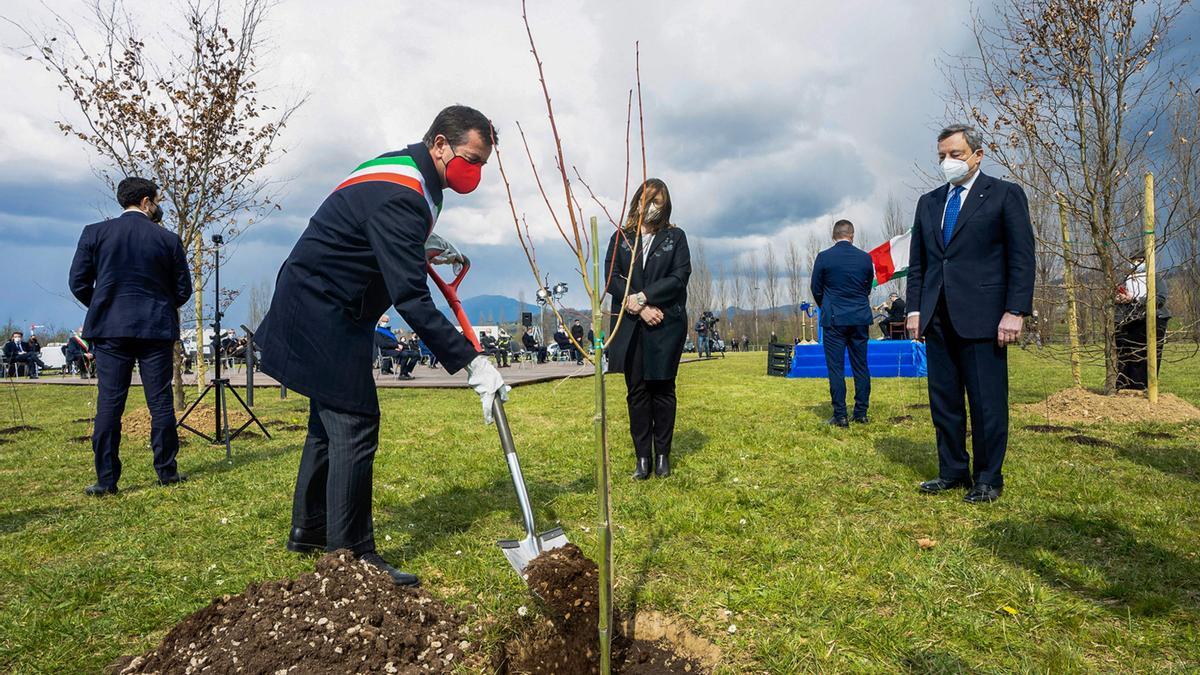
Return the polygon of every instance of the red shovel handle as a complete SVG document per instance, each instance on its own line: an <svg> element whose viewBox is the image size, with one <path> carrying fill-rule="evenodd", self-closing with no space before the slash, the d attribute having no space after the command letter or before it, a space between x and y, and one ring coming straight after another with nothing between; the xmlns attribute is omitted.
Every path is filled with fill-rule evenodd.
<svg viewBox="0 0 1200 675"><path fill-rule="evenodd" d="M457 290L469 269L469 263L464 264L461 270L451 283L447 283L437 272L432 263L427 263L427 269L428 273L444 296L455 315L465 336L479 352L483 351L477 336L462 306Z"/></svg>

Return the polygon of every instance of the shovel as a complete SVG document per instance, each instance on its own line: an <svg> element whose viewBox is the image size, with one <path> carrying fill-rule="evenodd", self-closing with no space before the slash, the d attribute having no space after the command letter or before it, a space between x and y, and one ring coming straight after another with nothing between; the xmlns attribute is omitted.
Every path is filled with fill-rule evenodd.
<svg viewBox="0 0 1200 675"><path fill-rule="evenodd" d="M520 508L526 536L522 539L500 540L497 544L518 574L524 578L524 570L530 561L546 551L564 546L569 542L560 526L538 534L528 493L502 400L497 395L493 402L493 416ZM470 266L470 261L449 242L438 235L431 235L425 243L428 273L444 296L455 315L466 338L482 353L482 348L461 304L457 291ZM439 275L434 265L452 264L455 275L454 280L449 284Z"/></svg>

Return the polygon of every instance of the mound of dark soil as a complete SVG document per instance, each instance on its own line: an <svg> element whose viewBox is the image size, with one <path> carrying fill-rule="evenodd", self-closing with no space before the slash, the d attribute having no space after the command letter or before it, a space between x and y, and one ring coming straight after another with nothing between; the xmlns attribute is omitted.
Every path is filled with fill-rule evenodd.
<svg viewBox="0 0 1200 675"><path fill-rule="evenodd" d="M1168 440L1176 438L1176 435L1166 432L1144 431L1137 431L1134 435L1139 438L1149 440Z"/></svg>
<svg viewBox="0 0 1200 675"><path fill-rule="evenodd" d="M1022 427L1025 430L1037 433L1077 432L1079 431L1073 427L1045 424L1035 424Z"/></svg>
<svg viewBox="0 0 1200 675"><path fill-rule="evenodd" d="M468 668L480 658L464 616L421 590L395 587L388 575L355 559L349 551L339 550L318 559L315 572L301 575L298 579L251 584L242 594L220 597L173 628L154 651L113 664L112 671L122 673L392 673L408 674L449 672L466 660Z"/></svg>
<svg viewBox="0 0 1200 675"><path fill-rule="evenodd" d="M549 617L547 623L537 624L508 646L505 662L500 669L511 673L580 674L599 672L599 657L597 641L599 613L598 600L598 570L596 564L585 556L577 546L571 544L542 554L529 563L524 571L531 590L544 601ZM663 641L653 643L629 638L623 632L620 616L613 616L614 634L612 645L613 672L651 675L679 673L699 673L705 670L696 660L677 654L673 646Z"/></svg>
<svg viewBox="0 0 1200 675"><path fill-rule="evenodd" d="M1090 436L1079 434L1064 437L1064 440L1070 441L1078 444L1096 447L1115 447L1114 444L1106 440Z"/></svg>

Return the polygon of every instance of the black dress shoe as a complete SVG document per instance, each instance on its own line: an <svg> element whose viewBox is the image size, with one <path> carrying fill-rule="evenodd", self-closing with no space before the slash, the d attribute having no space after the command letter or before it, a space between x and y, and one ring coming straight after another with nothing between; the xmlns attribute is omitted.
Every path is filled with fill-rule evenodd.
<svg viewBox="0 0 1200 675"><path fill-rule="evenodd" d="M415 575L403 572L397 569L388 563L378 554L374 552L358 555L358 559L371 565L389 574L396 586L419 586L419 579Z"/></svg>
<svg viewBox="0 0 1200 675"><path fill-rule="evenodd" d="M1002 486L994 486L982 483L978 483L966 493L963 500L968 503L976 504L996 502L1002 494Z"/></svg>
<svg viewBox="0 0 1200 675"><path fill-rule="evenodd" d="M164 479L160 478L158 481L158 485L165 487L188 481L188 476L181 474L175 474L177 475Z"/></svg>
<svg viewBox="0 0 1200 675"><path fill-rule="evenodd" d="M655 472L656 476L660 478L665 478L670 476L671 471L669 455L661 454L656 457Z"/></svg>
<svg viewBox="0 0 1200 675"><path fill-rule="evenodd" d="M849 426L848 419L844 416L833 416L827 420L826 424L831 426L835 426L845 428Z"/></svg>
<svg viewBox="0 0 1200 675"><path fill-rule="evenodd" d="M971 488L971 483L970 479L964 478L950 480L941 478L930 480L920 484L919 489L923 492L933 494L939 493L958 488Z"/></svg>
<svg viewBox="0 0 1200 675"><path fill-rule="evenodd" d="M102 497L108 495L114 495L118 493L118 489L115 485L110 487L105 487L98 484L94 484L85 488L85 496Z"/></svg>
<svg viewBox="0 0 1200 675"><path fill-rule="evenodd" d="M645 480L649 478L651 467L651 458L647 457L637 457L635 471L632 476L634 480Z"/></svg>
<svg viewBox="0 0 1200 675"><path fill-rule="evenodd" d="M868 424L870 419L865 415L860 416L855 416L850 420L854 423L863 424Z"/></svg>
<svg viewBox="0 0 1200 675"><path fill-rule="evenodd" d="M315 554L324 553L326 548L326 534L324 530L309 530L293 526L286 545L287 550L297 553L308 554Z"/></svg>

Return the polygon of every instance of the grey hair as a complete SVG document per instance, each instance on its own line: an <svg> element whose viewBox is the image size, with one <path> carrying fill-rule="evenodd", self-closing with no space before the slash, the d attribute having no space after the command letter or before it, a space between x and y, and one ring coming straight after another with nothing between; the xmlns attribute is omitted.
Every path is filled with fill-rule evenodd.
<svg viewBox="0 0 1200 675"><path fill-rule="evenodd" d="M963 134L964 138L972 152L976 151L983 147L983 140L982 136L977 129L969 125L961 124L953 124L942 129L937 138L939 142L959 133Z"/></svg>

